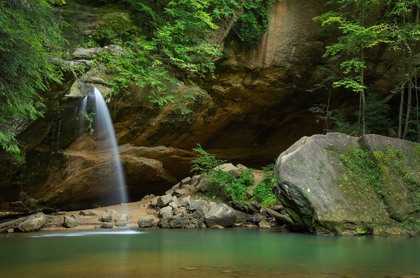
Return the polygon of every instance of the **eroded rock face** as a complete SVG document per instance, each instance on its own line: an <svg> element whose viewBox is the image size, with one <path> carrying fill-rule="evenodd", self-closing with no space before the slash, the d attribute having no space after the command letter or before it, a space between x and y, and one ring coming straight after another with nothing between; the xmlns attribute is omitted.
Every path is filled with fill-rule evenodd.
<svg viewBox="0 0 420 278"><path fill-rule="evenodd" d="M419 230L419 225L414 223L419 217L418 212L420 205L415 199L413 192L420 192L420 178L419 174L420 156L420 146L414 143L398 139L375 135L367 135L359 138L337 133L331 133L326 135L317 135L302 138L279 156L276 165L276 171L278 182L277 195L289 214L297 224L313 233L358 234L370 233L404 233L400 227ZM410 222L414 226L400 225L405 221Z"/></svg>
<svg viewBox="0 0 420 278"><path fill-rule="evenodd" d="M110 99L109 105L117 137L130 200L137 200L149 193L160 195L181 179L189 174L190 162L194 157L190 150L199 142L208 151L234 163L243 163L251 167L260 167L272 163L275 157L301 137L321 132L323 127L315 122L314 115L307 110L315 104L327 102L327 93L319 91L313 92L307 91L330 74L322 71L325 39L318 34L318 26L311 18L324 12L324 1L318 0L301 1L293 0L274 2L270 12L269 29L257 46L250 47L227 35L236 18L229 20L210 37L213 42L223 44L225 57L217 57L216 79L197 80L197 85L187 85L180 81L170 85L170 90L175 92L177 100L192 96L196 99L186 103L170 103L162 108L148 101L149 93L146 89L132 86ZM97 146L102 144L100 136L78 135L76 115L73 108L62 111L51 111L44 119L28 127L19 137L32 140L24 150L28 153L26 169L8 169L0 174L0 208L3 204L13 210L29 209L37 203L67 209L88 208L95 204L110 204L116 201L112 198L116 189L112 182L115 174L110 169L110 156ZM84 35L88 35L111 20L117 18L122 27L131 25L128 15L120 13L100 14L63 11L63 15L72 20L71 24L84 27ZM388 93L395 85L394 79L398 71L389 58L378 55L366 55L378 59L377 68L369 69L369 78L375 81L375 87ZM109 92L113 74L94 66L81 80L94 84L104 93ZM68 56L75 58L94 59L99 51L122 52L118 47L106 46L105 41L101 48L77 49ZM63 87L53 85L51 89L59 91L60 99L66 94L81 96L81 84L77 82L70 92L74 79L69 73ZM344 102L358 104L358 95L336 94L331 103L331 110ZM17 201L22 191L35 200L33 204ZM51 101L47 107L64 107L63 103L50 94ZM187 109L193 113L183 113Z"/></svg>

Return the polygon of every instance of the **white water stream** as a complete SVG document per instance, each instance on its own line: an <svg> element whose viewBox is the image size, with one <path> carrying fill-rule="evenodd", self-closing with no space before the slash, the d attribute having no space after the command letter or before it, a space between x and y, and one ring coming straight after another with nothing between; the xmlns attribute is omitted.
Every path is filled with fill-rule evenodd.
<svg viewBox="0 0 420 278"><path fill-rule="evenodd" d="M115 196L119 203L127 203L128 199L126 190L125 185L125 180L120 159L115 133L111 117L105 101L98 89L94 87L94 94L96 106L96 120L97 122L96 127L100 133L105 133L105 139L109 140L113 158L114 162L113 164L117 173L116 180L118 191L119 196Z"/></svg>

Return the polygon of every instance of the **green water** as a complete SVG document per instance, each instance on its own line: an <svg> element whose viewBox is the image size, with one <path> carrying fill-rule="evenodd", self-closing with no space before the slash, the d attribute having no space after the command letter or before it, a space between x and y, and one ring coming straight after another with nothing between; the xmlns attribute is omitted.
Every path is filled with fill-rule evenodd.
<svg viewBox="0 0 420 278"><path fill-rule="evenodd" d="M91 235L91 231L85 234L59 233L43 233L0 235L0 277L164 277L349 277L420 277L420 239L411 239L404 237L319 237L308 235L279 233L271 230L267 231L239 229L213 230L200 230L156 230L132 234L101 234Z"/></svg>

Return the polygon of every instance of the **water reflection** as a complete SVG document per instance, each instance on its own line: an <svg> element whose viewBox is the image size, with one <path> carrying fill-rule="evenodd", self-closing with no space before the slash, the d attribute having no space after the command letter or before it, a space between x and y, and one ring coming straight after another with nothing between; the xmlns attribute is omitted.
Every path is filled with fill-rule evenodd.
<svg viewBox="0 0 420 278"><path fill-rule="evenodd" d="M354 277L394 277L408 275L420 276L420 260L417 254L420 246L420 240L394 237L385 238L367 237L320 237L297 234L281 234L270 231L230 229L228 230L155 230L144 232L133 230L74 232L68 233L46 233L35 235L15 235L7 237L0 236L0 267L3 277L57 277L57 272L62 277L164 277L229 277L233 276L264 277L336 277L350 275Z"/></svg>
<svg viewBox="0 0 420 278"><path fill-rule="evenodd" d="M82 237L87 236L108 235L130 235L141 234L145 232L132 230L126 229L128 230L119 230L113 231L115 230L103 231L87 231L75 232L67 233L69 232L57 233L47 233L39 235L36 235L30 236L31 238L52 237Z"/></svg>

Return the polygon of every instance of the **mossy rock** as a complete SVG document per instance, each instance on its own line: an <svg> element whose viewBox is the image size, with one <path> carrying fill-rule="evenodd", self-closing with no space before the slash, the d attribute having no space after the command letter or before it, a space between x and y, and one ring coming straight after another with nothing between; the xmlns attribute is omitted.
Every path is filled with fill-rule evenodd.
<svg viewBox="0 0 420 278"><path fill-rule="evenodd" d="M318 135L303 138L279 156L276 166L277 170L278 185L277 196L295 221L305 225L310 232L318 234L323 233L329 233L346 235L351 234L402 234L401 228L411 232L418 232L420 227L418 213L420 209L420 153L416 151L418 144L398 139L375 135L368 135L357 138L338 133L331 133L326 135Z"/></svg>

